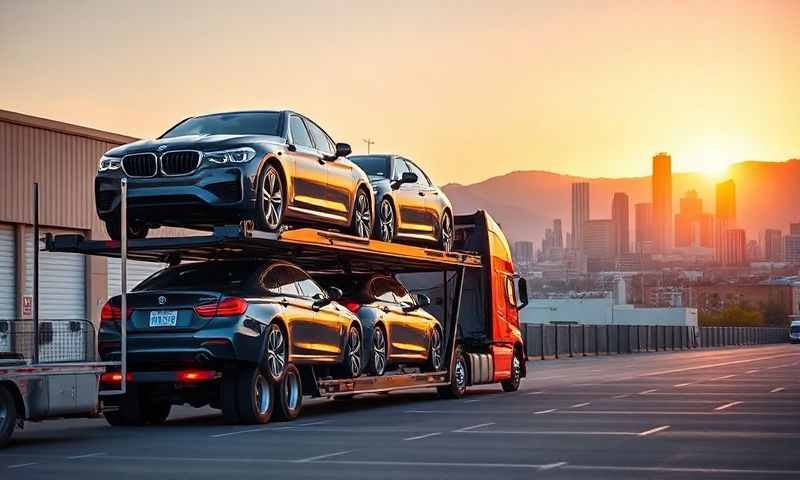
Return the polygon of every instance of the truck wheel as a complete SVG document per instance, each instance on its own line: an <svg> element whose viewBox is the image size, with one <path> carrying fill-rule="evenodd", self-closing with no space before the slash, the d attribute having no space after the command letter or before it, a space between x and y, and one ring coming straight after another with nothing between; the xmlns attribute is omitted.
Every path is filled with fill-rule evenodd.
<svg viewBox="0 0 800 480"><path fill-rule="evenodd" d="M265 375L259 367L245 367L239 373L237 381L237 385L238 411L241 423L250 424L264 424L268 423L273 413L274 405L273 385L269 381L266 374Z"/></svg>
<svg viewBox="0 0 800 480"><path fill-rule="evenodd" d="M516 350L512 361L511 378L500 383L505 392L513 392L518 390L520 386L522 371L522 362L520 353Z"/></svg>
<svg viewBox="0 0 800 480"><path fill-rule="evenodd" d="M466 360L462 352L460 347L457 347L454 357L450 375L451 381L449 385L437 387L437 391L441 397L452 399L460 398L465 394L467 386L467 367Z"/></svg>
<svg viewBox="0 0 800 480"><path fill-rule="evenodd" d="M275 415L277 420L288 421L293 420L298 417L302 409L303 393L301 377L299 371L294 364L287 365L285 373L281 382L277 384L275 390L277 395L276 402Z"/></svg>
<svg viewBox="0 0 800 480"><path fill-rule="evenodd" d="M146 423L138 386L129 384L127 387L127 393L117 397L118 410L114 411L104 412L104 415L108 423L113 426L141 426Z"/></svg>
<svg viewBox="0 0 800 480"><path fill-rule="evenodd" d="M8 443L16 425L17 415L16 405L13 397L6 387L0 385L0 448L4 447Z"/></svg>
<svg viewBox="0 0 800 480"><path fill-rule="evenodd" d="M237 424L241 421L238 410L237 389L237 371L230 369L224 371L222 380L220 383L220 402L224 420L226 424L233 425Z"/></svg>

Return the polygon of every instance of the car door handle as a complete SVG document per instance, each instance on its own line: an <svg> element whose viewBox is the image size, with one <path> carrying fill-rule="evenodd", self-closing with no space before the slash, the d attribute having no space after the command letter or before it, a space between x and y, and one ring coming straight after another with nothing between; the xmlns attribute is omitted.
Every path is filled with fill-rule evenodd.
<svg viewBox="0 0 800 480"><path fill-rule="evenodd" d="M280 304L284 307L288 307L289 302L288 301L286 298L282 298L280 302Z"/></svg>
<svg viewBox="0 0 800 480"><path fill-rule="evenodd" d="M419 196L425 196L425 193L420 191L419 193L418 191Z"/></svg>
<svg viewBox="0 0 800 480"><path fill-rule="evenodd" d="M319 163L319 164L324 165L326 164L325 160L323 158L319 158L317 159Z"/></svg>
<svg viewBox="0 0 800 480"><path fill-rule="evenodd" d="M382 309L381 310L386 313L389 313L390 312L390 308L385 306L380 308Z"/></svg>

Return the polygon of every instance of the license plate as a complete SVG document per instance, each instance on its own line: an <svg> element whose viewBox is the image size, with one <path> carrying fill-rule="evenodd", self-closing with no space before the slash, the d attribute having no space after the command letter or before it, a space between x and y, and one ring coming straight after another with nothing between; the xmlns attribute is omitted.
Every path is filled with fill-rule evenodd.
<svg viewBox="0 0 800 480"><path fill-rule="evenodd" d="M149 319L149 327L172 327L176 326L178 313L177 311L151 311Z"/></svg>

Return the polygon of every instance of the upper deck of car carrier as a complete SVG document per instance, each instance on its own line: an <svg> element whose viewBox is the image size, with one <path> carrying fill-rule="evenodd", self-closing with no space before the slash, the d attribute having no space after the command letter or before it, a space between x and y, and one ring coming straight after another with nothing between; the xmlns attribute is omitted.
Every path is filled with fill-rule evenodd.
<svg viewBox="0 0 800 480"><path fill-rule="evenodd" d="M175 264L185 261L201 261L243 259L254 260L287 260L312 272L335 270L351 273L383 271L396 273L453 270L460 268L480 268L482 264L479 254L453 251L448 252L417 246L377 241L334 232L310 228L289 229L273 233L251 229L246 224L215 227L211 233L203 235L175 237L154 237L127 241L127 259ZM119 241L88 240L81 234L47 235L44 249L54 252L64 252L120 258L121 246Z"/></svg>

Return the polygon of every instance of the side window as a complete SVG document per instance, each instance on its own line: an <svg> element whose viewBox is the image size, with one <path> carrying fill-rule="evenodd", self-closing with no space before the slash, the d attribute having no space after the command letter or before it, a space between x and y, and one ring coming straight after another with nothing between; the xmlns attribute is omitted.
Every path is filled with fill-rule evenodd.
<svg viewBox="0 0 800 480"><path fill-rule="evenodd" d="M388 281L388 279L380 277L373 280L370 289L370 295L379 301L393 303L397 303L392 291L392 282Z"/></svg>
<svg viewBox="0 0 800 480"><path fill-rule="evenodd" d="M414 300L404 286L395 280L392 280L392 290L396 298L399 303L411 304L415 304Z"/></svg>
<svg viewBox="0 0 800 480"><path fill-rule="evenodd" d="M263 283L264 288L270 292L277 295L285 295L298 296L302 294L298 288L298 281L302 279L297 276L298 270L287 266L280 265L274 267L267 271Z"/></svg>
<svg viewBox="0 0 800 480"><path fill-rule="evenodd" d="M394 180L399 180L402 176L404 172L410 171L404 160L395 158L393 162L393 169L391 178Z"/></svg>
<svg viewBox="0 0 800 480"><path fill-rule="evenodd" d="M294 144L306 147L313 148L312 143L303 121L299 116L290 116L290 126L292 138Z"/></svg>
<svg viewBox="0 0 800 480"><path fill-rule="evenodd" d="M416 174L418 178L417 183L418 185L427 186L431 186L427 179L426 175L414 164L410 162L406 162L410 171Z"/></svg>
<svg viewBox="0 0 800 480"><path fill-rule="evenodd" d="M318 284L308 277L308 275L303 272L298 270L298 275L302 275L302 279L298 282L298 286L301 292L304 297L313 298L322 298L326 297L326 295Z"/></svg>
<svg viewBox="0 0 800 480"><path fill-rule="evenodd" d="M316 149L327 154L331 155L335 152L331 147L331 142L329 138L317 125L310 121L307 121L306 123L313 139Z"/></svg>

